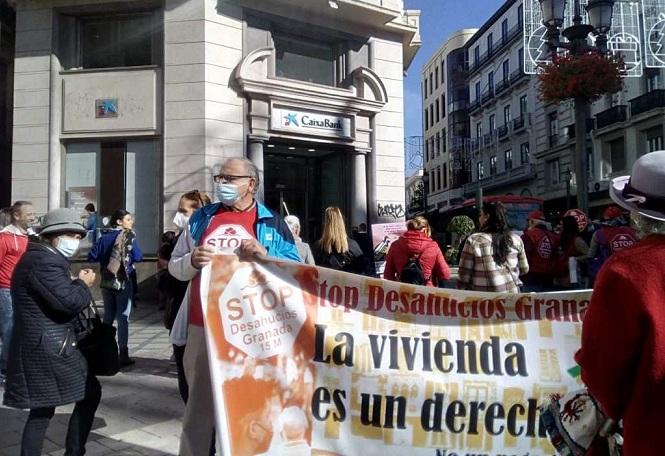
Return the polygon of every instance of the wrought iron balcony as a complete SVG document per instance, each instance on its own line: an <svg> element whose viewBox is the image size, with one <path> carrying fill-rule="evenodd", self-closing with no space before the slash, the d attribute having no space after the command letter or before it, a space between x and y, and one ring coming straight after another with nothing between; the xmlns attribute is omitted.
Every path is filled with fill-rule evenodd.
<svg viewBox="0 0 665 456"><path fill-rule="evenodd" d="M566 127L566 129L567 133L566 138L570 140L575 138L576 136L575 126L576 125L572 124ZM595 128L594 119L586 119L586 132L587 134L591 132Z"/></svg>
<svg viewBox="0 0 665 456"><path fill-rule="evenodd" d="M509 131L508 124L501 126L498 129L498 136L500 139L505 137L507 136Z"/></svg>
<svg viewBox="0 0 665 456"><path fill-rule="evenodd" d="M513 120L513 131L517 131L522 129L525 127L526 123L526 119L528 115L529 114L523 114Z"/></svg>
<svg viewBox="0 0 665 456"><path fill-rule="evenodd" d="M468 109L469 113L472 113L478 110L481 106L481 104L480 99L476 99L469 104L469 108Z"/></svg>
<svg viewBox="0 0 665 456"><path fill-rule="evenodd" d="M482 102L485 103L492 99L494 96L494 89L493 87L487 90L488 91L483 92L482 97Z"/></svg>
<svg viewBox="0 0 665 456"><path fill-rule="evenodd" d="M600 129L601 128L617 123L623 122L627 120L627 105L618 105L610 108L597 114L596 115L596 128Z"/></svg>
<svg viewBox="0 0 665 456"><path fill-rule="evenodd" d="M512 72L510 78L511 84L514 84L527 76L525 72L524 72L522 68L521 68Z"/></svg>
<svg viewBox="0 0 665 456"><path fill-rule="evenodd" d="M512 184L523 181L535 179L537 175L536 170L536 165L531 163L527 163L484 178L478 181L469 182L464 185L464 192L466 196L473 196L480 185L485 190L490 190L499 187Z"/></svg>
<svg viewBox="0 0 665 456"><path fill-rule="evenodd" d="M485 147L489 146L493 143L494 135L495 134L490 133L483 135L483 146L485 146Z"/></svg>
<svg viewBox="0 0 665 456"><path fill-rule="evenodd" d="M631 115L634 116L658 108L665 108L665 89L657 89L629 101L631 106Z"/></svg>
<svg viewBox="0 0 665 456"><path fill-rule="evenodd" d="M497 82L497 83L495 87L495 94L498 95L510 87L510 79L511 78L507 77Z"/></svg>
<svg viewBox="0 0 665 456"><path fill-rule="evenodd" d="M559 135L557 134L553 134L549 136L549 147L554 147L558 145L559 145Z"/></svg>

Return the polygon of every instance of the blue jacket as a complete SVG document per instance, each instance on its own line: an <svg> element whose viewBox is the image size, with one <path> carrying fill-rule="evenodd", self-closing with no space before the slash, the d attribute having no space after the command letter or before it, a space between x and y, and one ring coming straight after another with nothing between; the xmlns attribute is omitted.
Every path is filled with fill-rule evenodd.
<svg viewBox="0 0 665 456"><path fill-rule="evenodd" d="M281 259L287 259L301 262L291 231L281 217L257 201L257 205L258 215L255 229L259 243L267 250L268 256ZM201 240L213 217L219 210L221 203L214 203L203 207L193 214L189 223L189 228L196 245L200 244Z"/></svg>
<svg viewBox="0 0 665 456"><path fill-rule="evenodd" d="M88 254L88 262L99 262L102 270L105 270L109 263L111 254L115 241L121 230L114 230L114 231L107 233L100 237ZM132 248L130 252L129 264L126 272L129 276L134 269L133 265L134 263L143 261L143 255L135 238L132 243Z"/></svg>

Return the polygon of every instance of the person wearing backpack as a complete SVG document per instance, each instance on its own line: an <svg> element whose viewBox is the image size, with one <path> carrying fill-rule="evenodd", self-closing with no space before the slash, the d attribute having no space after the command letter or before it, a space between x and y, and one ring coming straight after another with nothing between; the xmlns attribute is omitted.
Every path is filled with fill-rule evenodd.
<svg viewBox="0 0 665 456"><path fill-rule="evenodd" d="M358 243L347 235L346 228L341 210L337 207L329 207L325 210L322 236L314 245L312 250L314 259L316 265L341 271L357 274L367 274L369 261L364 255Z"/></svg>
<svg viewBox="0 0 665 456"><path fill-rule="evenodd" d="M384 274L384 279L419 285L434 286L450 278L451 272L438 245L431 237L431 229L427 220L422 215L407 221L407 231L391 245L386 257L386 262Z"/></svg>
<svg viewBox="0 0 665 456"><path fill-rule="evenodd" d="M560 240L558 235L549 229L543 212L539 211L532 211L528 217L528 228L521 237L529 265L529 272L521 278L524 284L524 291L531 292L541 292L553 290L554 269L556 265L557 254L559 247Z"/></svg>
<svg viewBox="0 0 665 456"><path fill-rule="evenodd" d="M594 232L592 237L588 256L589 260L589 275L592 282L593 283L601 267L610 256L617 252L632 246L638 242L638 237L634 229L630 227L627 219L624 215L622 210L617 206L608 206L603 213L603 220L599 229Z"/></svg>

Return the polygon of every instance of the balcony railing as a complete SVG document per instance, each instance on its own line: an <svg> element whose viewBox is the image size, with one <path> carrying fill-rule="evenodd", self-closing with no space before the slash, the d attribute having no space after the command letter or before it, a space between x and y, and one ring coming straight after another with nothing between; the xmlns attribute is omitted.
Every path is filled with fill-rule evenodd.
<svg viewBox="0 0 665 456"><path fill-rule="evenodd" d="M557 134L553 134L549 136L549 147L554 147L558 145L559 143L559 135Z"/></svg>
<svg viewBox="0 0 665 456"><path fill-rule="evenodd" d="M512 72L510 78L511 84L514 84L523 78L527 76L525 72L524 72L522 68L521 68Z"/></svg>
<svg viewBox="0 0 665 456"><path fill-rule="evenodd" d="M464 185L464 192L467 197L471 196L475 193L479 186L482 186L484 190L489 190L498 187L536 178L536 165L531 163L527 163L484 178L478 181L469 182Z"/></svg>
<svg viewBox="0 0 665 456"><path fill-rule="evenodd" d="M490 146L493 142L494 136L492 133L488 133L483 136L483 146L488 147L486 146Z"/></svg>
<svg viewBox="0 0 665 456"><path fill-rule="evenodd" d="M500 52L505 47L515 38L522 35L523 24L519 23L510 29L506 36L492 46L491 50L480 55L478 59L469 63L469 75L477 70L494 55Z"/></svg>
<svg viewBox="0 0 665 456"><path fill-rule="evenodd" d="M480 108L481 104L480 99L473 100L475 101L470 102L468 111L471 113L475 111Z"/></svg>
<svg viewBox="0 0 665 456"><path fill-rule="evenodd" d="M567 134L566 137L568 139L574 139L576 136L575 126L576 125L572 124L566 127ZM594 119L586 119L586 133L590 133L594 129L595 125L594 123Z"/></svg>
<svg viewBox="0 0 665 456"><path fill-rule="evenodd" d="M494 97L494 88L490 88L482 94L482 102L485 103Z"/></svg>
<svg viewBox="0 0 665 456"><path fill-rule="evenodd" d="M596 114L596 128L600 129L601 128L617 123L623 122L627 120L627 105L618 105L606 110Z"/></svg>
<svg viewBox="0 0 665 456"><path fill-rule="evenodd" d="M665 89L657 89L659 90L654 90L636 98L630 100L631 110L631 115L633 116L655 109L665 107Z"/></svg>
<svg viewBox="0 0 665 456"><path fill-rule="evenodd" d="M495 87L495 94L498 95L509 87L510 83L510 79L511 78L507 77L502 80L498 82L497 83Z"/></svg>
<svg viewBox="0 0 665 456"><path fill-rule="evenodd" d="M525 127L527 114L523 114L513 120L513 131L517 131L522 129Z"/></svg>
<svg viewBox="0 0 665 456"><path fill-rule="evenodd" d="M509 131L508 124L501 126L498 129L498 136L499 138L503 138L507 136Z"/></svg>

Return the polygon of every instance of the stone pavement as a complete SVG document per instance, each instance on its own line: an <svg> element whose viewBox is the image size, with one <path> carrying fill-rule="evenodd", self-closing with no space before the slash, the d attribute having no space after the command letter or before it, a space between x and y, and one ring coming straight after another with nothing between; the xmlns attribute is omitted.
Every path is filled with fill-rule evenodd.
<svg viewBox="0 0 665 456"><path fill-rule="evenodd" d="M99 377L102 387L102 398L86 448L86 455L92 456L101 455L177 455L182 415L184 408L178 392L174 366L169 366L171 347L161 320L162 314L152 303L139 302L139 308L133 311L130 322L130 355L136 359L136 364L113 377ZM27 412L0 406L0 456L17 456L20 452L20 439ZM73 406L58 407L47 433L43 454L64 455L64 440L68 422ZM4 391L0 386L0 394Z"/></svg>

